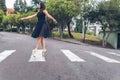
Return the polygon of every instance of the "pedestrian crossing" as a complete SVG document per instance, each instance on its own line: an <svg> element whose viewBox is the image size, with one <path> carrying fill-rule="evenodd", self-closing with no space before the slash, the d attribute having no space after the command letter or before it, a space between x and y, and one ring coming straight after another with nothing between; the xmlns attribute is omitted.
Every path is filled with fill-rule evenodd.
<svg viewBox="0 0 120 80"><path fill-rule="evenodd" d="M61 50L68 59L72 62L85 62L85 60L79 57L73 53L69 50L65 50L63 49Z"/></svg>
<svg viewBox="0 0 120 80"><path fill-rule="evenodd" d="M120 54L112 52L107 52L107 53L112 55L119 56L120 58Z"/></svg>
<svg viewBox="0 0 120 80"><path fill-rule="evenodd" d="M87 59L88 60L84 59L83 60L83 56L82 59L80 55L79 56L77 55L78 53L77 54L73 51L68 49L61 49L59 50L61 54L65 56L65 58L69 60L71 62L73 62L82 63L90 61ZM119 62L120 59L118 60L110 58L109 57L104 55L104 54L100 54L99 52L91 51L83 51L79 53L88 53L84 55L92 55L88 57L94 56L92 57L96 57L96 59L98 59L107 63L115 63L120 64L120 60ZM35 58L33 55L34 54L31 54L29 59L28 62L46 62L47 61L45 57L43 56L42 55L42 50L38 50L38 53ZM0 63L6 59L11 55L16 52L18 51L14 50L4 50L6 51L2 51L0 54ZM114 56L114 57L117 56L115 57L120 57L120 54L115 52L105 52L105 54ZM48 55L47 57L49 57Z"/></svg>
<svg viewBox="0 0 120 80"><path fill-rule="evenodd" d="M31 57L29 60L29 62L45 62L46 61L44 56L42 56L42 50L38 50L36 57L35 55L34 57L32 52Z"/></svg>
<svg viewBox="0 0 120 80"><path fill-rule="evenodd" d="M0 53L0 62L1 62L7 58L9 56L17 50L6 50Z"/></svg>
<svg viewBox="0 0 120 80"><path fill-rule="evenodd" d="M86 51L88 53L91 55L92 55L106 62L111 63L120 63L120 61L115 60L107 57L94 52L88 51L90 52Z"/></svg>

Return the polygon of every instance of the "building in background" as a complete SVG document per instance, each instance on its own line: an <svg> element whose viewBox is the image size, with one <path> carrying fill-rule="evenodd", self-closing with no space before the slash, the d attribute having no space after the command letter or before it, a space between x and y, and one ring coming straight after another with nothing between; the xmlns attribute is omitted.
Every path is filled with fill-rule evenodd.
<svg viewBox="0 0 120 80"><path fill-rule="evenodd" d="M95 22L97 23L88 23L88 28L86 28L90 31L94 32L94 35L98 35L102 28L102 24L101 26L100 22Z"/></svg>
<svg viewBox="0 0 120 80"><path fill-rule="evenodd" d="M7 8L6 14L13 14L15 11L13 8Z"/></svg>

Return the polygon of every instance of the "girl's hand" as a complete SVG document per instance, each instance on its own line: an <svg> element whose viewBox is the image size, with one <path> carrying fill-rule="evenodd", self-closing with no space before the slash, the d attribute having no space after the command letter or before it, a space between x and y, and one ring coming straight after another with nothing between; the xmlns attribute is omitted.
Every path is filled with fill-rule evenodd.
<svg viewBox="0 0 120 80"><path fill-rule="evenodd" d="M23 18L18 19L22 21L25 19Z"/></svg>
<svg viewBox="0 0 120 80"><path fill-rule="evenodd" d="M53 21L56 25L57 23L57 22L54 18Z"/></svg>

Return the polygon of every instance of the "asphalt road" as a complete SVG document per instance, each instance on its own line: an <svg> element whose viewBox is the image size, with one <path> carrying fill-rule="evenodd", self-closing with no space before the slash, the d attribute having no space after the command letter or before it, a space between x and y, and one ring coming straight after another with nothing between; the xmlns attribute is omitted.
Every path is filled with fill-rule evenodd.
<svg viewBox="0 0 120 80"><path fill-rule="evenodd" d="M47 51L45 58L45 61L39 60L40 58L43 59L40 56L41 53L39 53L38 57L32 57L32 50L34 49L36 41L36 39L34 39L30 36L28 35L18 34L14 33L0 32L0 80L120 80L120 50L109 49L101 48L93 46L80 45L64 42L51 39L46 39L46 43ZM30 60L30 59L32 59L31 63Z"/></svg>

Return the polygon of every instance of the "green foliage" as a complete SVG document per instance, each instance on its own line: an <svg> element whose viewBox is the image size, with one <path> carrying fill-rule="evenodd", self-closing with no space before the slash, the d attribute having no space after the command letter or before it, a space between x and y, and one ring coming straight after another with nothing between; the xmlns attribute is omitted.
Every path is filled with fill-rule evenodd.
<svg viewBox="0 0 120 80"><path fill-rule="evenodd" d="M27 12L27 5L26 0L22 1L24 0L16 0L14 4L15 11L20 12L20 13Z"/></svg>
<svg viewBox="0 0 120 80"><path fill-rule="evenodd" d="M99 41L100 41L99 36L95 36L87 34L86 35L86 40ZM78 40L82 40L82 35L83 34L79 33L72 32L72 33L74 37L74 39ZM59 37L60 33L59 35L59 32L54 31L53 33L52 31L52 37ZM69 37L67 32L64 32L64 38L69 39Z"/></svg>
<svg viewBox="0 0 120 80"><path fill-rule="evenodd" d="M35 18L33 19L25 20L24 23L27 24L35 24L37 22L37 18ZM29 12L28 12L21 15L21 17L25 17L35 14L35 12L31 12L33 11Z"/></svg>
<svg viewBox="0 0 120 80"><path fill-rule="evenodd" d="M52 32L52 37L60 37L60 34L57 32ZM64 40L65 39L69 38L69 37L68 33L64 32L63 35Z"/></svg>
<svg viewBox="0 0 120 80"><path fill-rule="evenodd" d="M35 25L37 21L37 18L27 20L23 21L18 20L22 17L25 17L36 13L34 12L30 11L32 12L28 12L23 14L19 13L13 14L4 15L3 17L2 24L3 27L1 27L5 30L10 31L14 31L15 32L19 30L19 28L25 29L26 27L30 29L30 33L33 29L33 28ZM13 26L15 27L12 27Z"/></svg>
<svg viewBox="0 0 120 80"><path fill-rule="evenodd" d="M48 12L54 16L60 24L64 24L73 17L78 15L78 9L75 4L74 5L71 1L63 0L48 0L48 2L46 4Z"/></svg>
<svg viewBox="0 0 120 80"><path fill-rule="evenodd" d="M120 21L119 23L120 19L119 16L120 18L120 0L111 0L109 1L104 1L100 3L99 4L97 9L90 12L89 13L89 20L93 21L92 22L96 21L96 20L101 22L103 26L103 30L107 29L108 26L109 30L113 31L111 30L117 30L120 26Z"/></svg>
<svg viewBox="0 0 120 80"><path fill-rule="evenodd" d="M82 20L80 19L76 19L76 27L74 31L77 32L82 33Z"/></svg>
<svg viewBox="0 0 120 80"><path fill-rule="evenodd" d="M36 5L42 0L32 0L33 4Z"/></svg>
<svg viewBox="0 0 120 80"><path fill-rule="evenodd" d="M98 4L97 8L92 10L91 12L90 10L88 17L89 15L89 20L93 21L91 22L100 21L102 25L103 34L103 36L102 40L103 38L102 43L103 47L105 47L107 43L107 39L109 38L111 32L114 31L119 30L120 32L120 0L106 0L108 1L103 1ZM106 31L109 30L109 34L106 34Z"/></svg>
<svg viewBox="0 0 120 80"><path fill-rule="evenodd" d="M6 15L4 15L3 18L2 24L5 25L7 25L9 20L8 16Z"/></svg>
<svg viewBox="0 0 120 80"><path fill-rule="evenodd" d="M43 2L45 3L47 0L32 0L32 7L33 11L37 12L37 4L42 1Z"/></svg>
<svg viewBox="0 0 120 80"><path fill-rule="evenodd" d="M3 12L6 13L6 9L5 0L0 0L0 10L1 10L5 11Z"/></svg>
<svg viewBox="0 0 120 80"><path fill-rule="evenodd" d="M3 19L4 12L1 10L0 11L0 25Z"/></svg>
<svg viewBox="0 0 120 80"><path fill-rule="evenodd" d="M60 36L62 39L63 35L63 29L65 28L66 24L68 24L71 20L72 18L77 16L79 11L77 6L72 2L68 0L48 0L48 2L46 4L48 12L51 14L57 19L60 33Z"/></svg>
<svg viewBox="0 0 120 80"><path fill-rule="evenodd" d="M90 35L94 35L94 32L92 31L87 31L86 34Z"/></svg>

